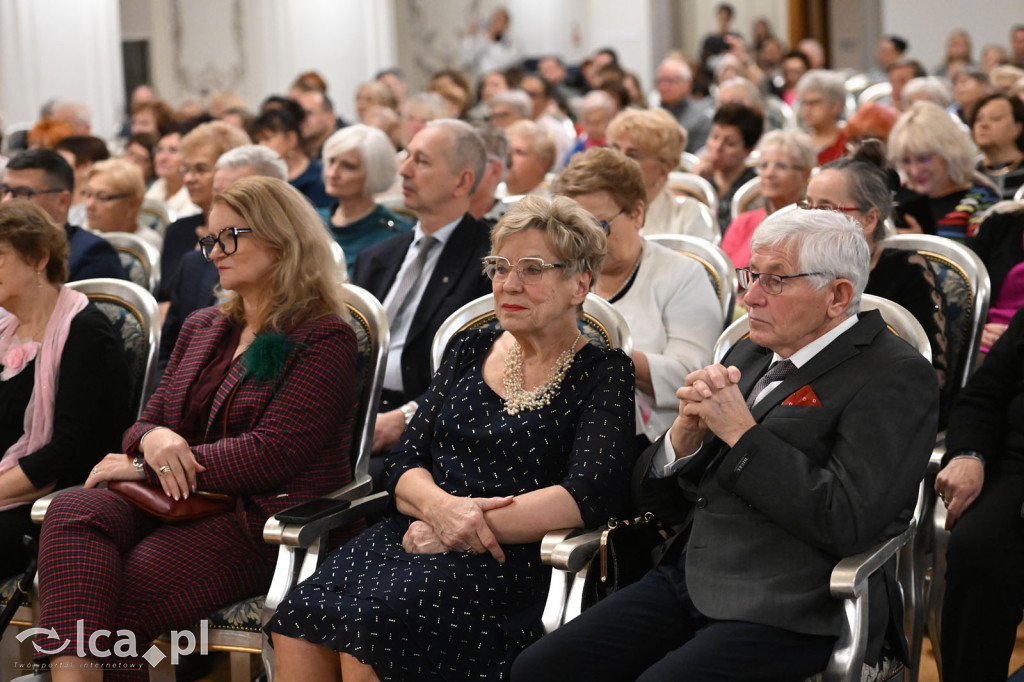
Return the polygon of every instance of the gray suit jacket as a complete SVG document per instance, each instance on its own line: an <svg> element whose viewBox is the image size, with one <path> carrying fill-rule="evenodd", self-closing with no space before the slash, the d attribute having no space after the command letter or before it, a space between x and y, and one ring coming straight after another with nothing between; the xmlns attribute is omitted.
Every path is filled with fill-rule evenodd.
<svg viewBox="0 0 1024 682"><path fill-rule="evenodd" d="M752 409L757 423L731 449L710 433L700 451L674 478L638 480L643 509L655 509L684 527L674 541L685 546L686 585L697 609L711 618L759 623L808 634L837 635L842 619L841 603L829 594L829 576L837 561L902 532L910 518L937 430L938 392L936 377L928 361L888 330L877 311L861 313L859 322L790 376ZM870 610L873 636L867 653L877 655L890 616L899 628L899 602L890 570L888 577L877 575L871 581ZM741 391L746 396L771 361L771 352L746 340L736 345L724 361L742 370ZM795 393L805 394L808 386L819 403L783 404ZM643 455L639 471L646 472L658 442Z"/></svg>

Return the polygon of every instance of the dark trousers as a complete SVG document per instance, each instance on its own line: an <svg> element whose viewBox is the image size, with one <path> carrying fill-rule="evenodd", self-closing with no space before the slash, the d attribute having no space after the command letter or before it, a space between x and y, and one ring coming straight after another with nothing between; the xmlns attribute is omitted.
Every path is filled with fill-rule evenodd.
<svg viewBox="0 0 1024 682"><path fill-rule="evenodd" d="M631 586L602 601L577 618L530 646L514 661L512 682L532 682L574 680L621 682L628 680L647 682L754 680L797 681L825 669L835 641L835 637L808 635L753 623L711 620L697 611L687 593L684 570L674 565L659 567Z"/></svg>
<svg viewBox="0 0 1024 682"><path fill-rule="evenodd" d="M946 589L943 601L941 648L944 682L964 682L1005 681L1024 605L1024 520L1020 517L1024 500L1024 475L996 473L987 475L980 495L953 527L947 553Z"/></svg>
<svg viewBox="0 0 1024 682"><path fill-rule="evenodd" d="M0 581L24 572L31 558L35 553L34 548L27 547L23 542L23 536L28 535L38 538L39 532L39 526L30 520L30 512L32 504L31 503L0 512L0 546L4 547L0 555Z"/></svg>

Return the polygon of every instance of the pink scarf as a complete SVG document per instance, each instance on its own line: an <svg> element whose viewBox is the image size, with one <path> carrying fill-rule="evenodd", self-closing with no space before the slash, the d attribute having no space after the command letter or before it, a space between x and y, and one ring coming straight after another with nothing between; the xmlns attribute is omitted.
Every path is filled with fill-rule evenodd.
<svg viewBox="0 0 1024 682"><path fill-rule="evenodd" d="M31 356L37 354L34 370L34 386L24 416L24 432L20 439L10 447L0 460L0 474L12 469L21 457L36 451L49 442L53 434L53 419L59 366L72 319L88 304L88 298L84 294L60 286L56 305L45 328L43 341L28 348L23 356L15 359L23 363L31 360ZM12 350L17 352L14 333L20 322L16 316L10 314L0 320L0 360L10 357ZM28 503L23 502L0 506L1 511Z"/></svg>

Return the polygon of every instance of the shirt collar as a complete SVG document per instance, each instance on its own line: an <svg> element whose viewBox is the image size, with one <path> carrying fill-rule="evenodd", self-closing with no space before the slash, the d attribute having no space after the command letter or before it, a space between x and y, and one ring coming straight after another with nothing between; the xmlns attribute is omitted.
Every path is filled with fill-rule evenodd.
<svg viewBox="0 0 1024 682"><path fill-rule="evenodd" d="M796 368L802 367L843 333L853 327L858 321L858 315L851 315L829 331L807 344L792 354L789 359ZM777 353L773 353L773 362L783 360Z"/></svg>
<svg viewBox="0 0 1024 682"><path fill-rule="evenodd" d="M439 243L443 248L459 223L463 220L464 216L460 217L438 229L432 235ZM421 224L418 220L414 228L414 238L413 243L418 244L421 239L426 235L422 229Z"/></svg>

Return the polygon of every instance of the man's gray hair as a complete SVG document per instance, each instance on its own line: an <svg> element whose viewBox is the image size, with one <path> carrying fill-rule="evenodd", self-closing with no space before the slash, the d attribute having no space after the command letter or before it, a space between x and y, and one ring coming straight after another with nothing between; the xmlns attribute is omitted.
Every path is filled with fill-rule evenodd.
<svg viewBox="0 0 1024 682"><path fill-rule="evenodd" d="M840 213L831 211L792 209L771 215L755 230L751 243L751 254L763 249L786 251L794 257L798 272L785 274L822 273L807 278L812 287L820 290L836 279L847 279L853 284L854 294L846 311L847 315L854 315L859 312L861 296L867 283L870 270L870 251L863 234L863 228L858 222Z"/></svg>
<svg viewBox="0 0 1024 682"><path fill-rule="evenodd" d="M935 103L944 108L948 108L953 102L952 92L942 79L932 76L912 78L905 86L901 94L904 106L909 107L916 98L924 98Z"/></svg>
<svg viewBox="0 0 1024 682"><path fill-rule="evenodd" d="M435 127L443 129L448 133L451 143L445 150L444 156L452 173L458 173L468 168L474 175L473 183L470 189L470 194L476 191L485 170L487 159L487 153L483 140L470 124L460 120L448 118L434 120L428 123L426 127Z"/></svg>
<svg viewBox="0 0 1024 682"><path fill-rule="evenodd" d="M499 179L503 181L507 171L507 162L509 142L508 137L504 130L499 127L489 123L482 123L475 126L475 130L480 136L484 143L488 160L500 163L502 168Z"/></svg>
<svg viewBox="0 0 1024 682"><path fill-rule="evenodd" d="M515 89L497 93L488 101L488 105L492 107L496 104L507 103L520 119L532 119L532 114L533 110L531 98L526 92L520 89Z"/></svg>
<svg viewBox="0 0 1024 682"><path fill-rule="evenodd" d="M278 179L287 182L287 166L277 153L270 149L261 145L248 144L231 149L220 156L215 165L215 169L228 169L248 166L253 168L257 175Z"/></svg>

